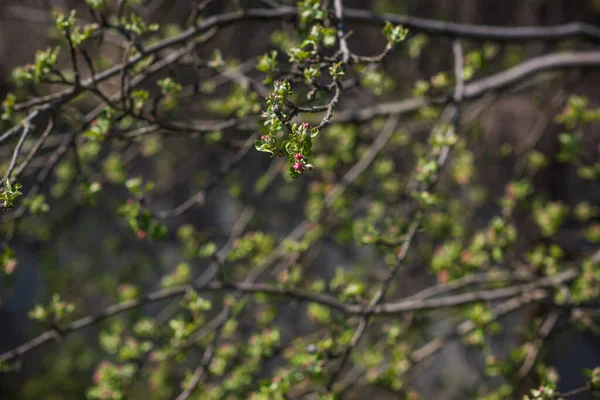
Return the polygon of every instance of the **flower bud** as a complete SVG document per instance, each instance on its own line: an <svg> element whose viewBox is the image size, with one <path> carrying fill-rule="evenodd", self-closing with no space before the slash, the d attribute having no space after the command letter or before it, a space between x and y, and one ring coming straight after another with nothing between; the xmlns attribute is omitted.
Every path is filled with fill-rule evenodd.
<svg viewBox="0 0 600 400"><path fill-rule="evenodd" d="M265 142L269 141L270 137L267 135L262 135L261 137L261 141Z"/></svg>
<svg viewBox="0 0 600 400"><path fill-rule="evenodd" d="M300 162L296 162L293 166L293 169L297 171L300 171L301 172L303 168L302 164Z"/></svg>
<svg viewBox="0 0 600 400"><path fill-rule="evenodd" d="M308 171L310 171L314 170L314 166L311 164L306 164L306 167Z"/></svg>
<svg viewBox="0 0 600 400"><path fill-rule="evenodd" d="M294 158L297 160L302 160L304 158L302 154L300 153L296 153L298 154L295 154Z"/></svg>

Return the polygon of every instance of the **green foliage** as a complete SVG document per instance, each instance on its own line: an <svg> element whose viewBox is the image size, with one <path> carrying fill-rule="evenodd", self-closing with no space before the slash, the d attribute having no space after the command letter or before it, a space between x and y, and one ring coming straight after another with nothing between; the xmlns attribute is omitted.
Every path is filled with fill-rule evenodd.
<svg viewBox="0 0 600 400"><path fill-rule="evenodd" d="M390 44L395 45L405 40L408 34L408 29L400 25L395 26L387 20L383 29L383 33L387 40Z"/></svg>
<svg viewBox="0 0 600 400"><path fill-rule="evenodd" d="M360 73L362 71L363 73L361 77L361 85L365 87L370 89L375 95L380 95L385 92L389 92L394 86L394 82L392 78L386 75L382 71L375 69L361 68L361 66L357 67Z"/></svg>
<svg viewBox="0 0 600 400"><path fill-rule="evenodd" d="M586 369L584 370L584 374L588 377L591 390L600 392L600 367L597 367L593 369Z"/></svg>
<svg viewBox="0 0 600 400"><path fill-rule="evenodd" d="M116 114L114 110L110 108L106 108L98 117L90 122L89 127L86 131L84 131L83 135L95 141L104 141L105 137L111 130L114 125Z"/></svg>
<svg viewBox="0 0 600 400"><path fill-rule="evenodd" d="M567 106L563 112L555 118L556 122L564 125L568 129L573 129L582 123L589 123L600 119L600 109L588 109L589 100L585 97L573 95L574 96L569 97Z"/></svg>
<svg viewBox="0 0 600 400"><path fill-rule="evenodd" d="M306 26L316 21L321 21L327 18L327 12L322 8L320 0L302 0L298 2L297 6L301 23Z"/></svg>
<svg viewBox="0 0 600 400"><path fill-rule="evenodd" d="M161 88L163 95L167 96L176 94L180 92L182 88L182 85L174 81L171 77L168 77L157 81L157 85Z"/></svg>
<svg viewBox="0 0 600 400"><path fill-rule="evenodd" d="M275 240L273 235L262 233L264 232L250 232L245 235L234 243L234 246L228 257L229 261L234 261L242 259L248 259L253 264L259 264L265 260L273 249L275 244Z"/></svg>
<svg viewBox="0 0 600 400"><path fill-rule="evenodd" d="M149 193L154 189L154 182L148 182L144 183L142 177L136 177L134 178L128 179L125 183L126 188L137 198L140 198Z"/></svg>
<svg viewBox="0 0 600 400"><path fill-rule="evenodd" d="M61 299L60 294L56 293L52 296L50 303L47 305L37 304L29 313L29 317L34 320L41 322L44 322L56 325L63 324L69 322L71 316L75 309L75 304L62 300Z"/></svg>
<svg viewBox="0 0 600 400"><path fill-rule="evenodd" d="M7 93L6 97L2 103L2 109L4 110L1 116L0 117L2 120L9 120L12 118L14 111L14 107L16 103L16 97L17 96L12 93Z"/></svg>
<svg viewBox="0 0 600 400"><path fill-rule="evenodd" d="M142 206L141 202L131 199L119 207L117 212L125 221L129 227L137 236L141 240L148 238L155 240L163 239L167 232L167 228L155 218L149 210Z"/></svg>
<svg viewBox="0 0 600 400"><path fill-rule="evenodd" d="M0 209L4 211L8 209L13 207L16 198L23 194L18 190L22 188L22 185L18 183L11 185L8 177L4 182L4 190L0 194Z"/></svg>
<svg viewBox="0 0 600 400"><path fill-rule="evenodd" d="M249 88L238 85L234 87L228 96L224 99L214 99L207 103L207 108L212 112L223 115L234 115L238 117L245 117L257 114L260 110L260 106L257 94L249 91Z"/></svg>
<svg viewBox="0 0 600 400"><path fill-rule="evenodd" d="M177 265L173 271L169 274L164 276L161 280L161 284L163 288L168 288L186 283L190 280L191 276L191 272L189 264L185 263L180 263L182 264Z"/></svg>
<svg viewBox="0 0 600 400"><path fill-rule="evenodd" d="M116 364L108 361L104 361L98 365L94 374L94 386L89 389L86 394L87 399L93 400L98 399L120 400L125 398L125 388L136 372L137 368L133 363Z"/></svg>
<svg viewBox="0 0 600 400"><path fill-rule="evenodd" d="M557 274L561 270L562 260L564 256L564 252L558 245L551 245L547 248L543 245L539 245L527 254L527 259L535 269L543 269L544 274L550 276Z"/></svg>
<svg viewBox="0 0 600 400"><path fill-rule="evenodd" d="M600 118L591 98L572 96L554 122L560 126L554 139L513 143L504 137L504 121L480 113L493 107L494 96L474 96L470 88L481 87L484 94L503 66L518 63L525 54L521 43L502 45L485 42L485 30L477 30L468 41L442 20L424 29L419 18L408 41L408 28L385 21L387 16L345 11L343 22L333 12L340 2L300 0L291 7L257 10L237 1L221 14L212 14L217 2L200 2L190 9L189 23L159 25L146 20L142 1L87 0L86 26L74 11L54 12L50 48L37 52L33 63L13 70L14 89L2 101L2 167L17 163L7 176L32 187L17 208L21 185L5 181L0 197L2 211L0 270L9 297L18 262L19 240L44 241L43 291L54 293L47 304L36 304L28 316L70 342L88 324L97 328L98 346L69 347L19 392L19 398L166 399L190 391L189 399L286 399L310 396L318 399L387 394L412 400L420 398L412 386L416 367L454 339L483 353L488 380L460 396L491 400L511 399L527 390L526 400L559 399L556 373L544 364L545 348L538 347L556 311L557 324L596 332L597 314L590 306L600 299L600 265L580 247L600 244L599 208L588 193L562 195L555 190L562 182L544 186L557 166L568 169L568 178L591 187L600 175L600 164L587 133ZM236 59L235 47L215 48L239 37L236 24L267 20L274 29L257 60ZM451 63L427 52L450 42L433 40L441 31L464 46L463 71L454 71ZM524 325L506 328L503 316L538 302L545 307L529 307L540 314ZM600 392L600 369L586 370L588 392ZM503 329L511 339L499 356L490 339ZM363 33L360 21L383 25L382 35L371 38ZM412 6L380 1L374 7L391 6L408 16ZM552 112L544 98L553 86L547 84L533 99ZM453 98L460 80L467 81L464 102ZM274 159L267 168L253 151L252 146ZM18 366L11 354L0 370L9 373ZM416 62L432 75L414 80ZM488 129L493 124L502 129L498 146ZM91 381L81 378L96 365ZM575 236L575 250L563 236ZM99 313L75 321L76 314ZM379 48L381 53L360 55L364 51ZM538 82L532 77L520 91ZM394 47L404 42L406 48L394 53ZM525 368L528 387L522 386Z"/></svg>
<svg viewBox="0 0 600 400"><path fill-rule="evenodd" d="M73 28L76 22L75 14L76 14L75 10L71 10L69 16L65 16L64 14L53 11L53 17L55 20L56 26L59 30L68 32Z"/></svg>
<svg viewBox="0 0 600 400"><path fill-rule="evenodd" d="M561 162L571 162L576 160L580 157L581 151L581 137L578 135L574 135L566 133L561 133L558 137L561 147L560 151L557 155L557 159Z"/></svg>
<svg viewBox="0 0 600 400"><path fill-rule="evenodd" d="M562 202L547 202L537 198L533 205L533 216L536 223L544 236L549 237L556 233L565 219L568 213L567 207Z"/></svg>
<svg viewBox="0 0 600 400"><path fill-rule="evenodd" d="M20 87L33 83L38 83L49 77L55 71L58 55L60 51L60 47L55 47L54 49L48 48L44 51L40 50L36 52L35 60L34 64L29 64L23 67L16 68L13 72L12 78L16 85Z"/></svg>
<svg viewBox="0 0 600 400"><path fill-rule="evenodd" d="M148 24L139 16L135 13L133 11L130 15L129 20L123 18L121 22L125 30L129 31L135 34L140 36L145 34L149 32L153 32L158 31L159 25L155 23Z"/></svg>
<svg viewBox="0 0 600 400"><path fill-rule="evenodd" d="M281 107L291 94L291 89L288 81L278 82L274 82L274 89L267 99L268 109L262 115L266 120L264 124L269 127L269 134L262 135L260 140L255 140L254 144L256 149L259 151L270 153L272 157L277 156L281 156L286 157L291 165L289 171L291 177L296 178L301 175L304 171L312 171L315 167L308 162L312 151L312 140L318 133L318 128L311 128L309 123L295 124L289 126L285 120L285 116L281 111ZM289 135L283 140L278 140L278 131L282 129L283 125L287 125L290 131Z"/></svg>
<svg viewBox="0 0 600 400"><path fill-rule="evenodd" d="M277 61L277 57L278 51L274 50L269 53L265 53L264 55L260 57L257 66L257 70L265 74L266 78L262 81L266 84L272 82L272 77L276 74L278 65Z"/></svg>
<svg viewBox="0 0 600 400"><path fill-rule="evenodd" d="M103 9L106 6L107 0L86 0L86 3L94 9L99 11Z"/></svg>
<svg viewBox="0 0 600 400"><path fill-rule="evenodd" d="M582 266L581 272L580 274L573 284L572 291L573 300L575 304L579 304L594 301L600 297L600 263L595 263L592 261L585 261Z"/></svg>
<svg viewBox="0 0 600 400"><path fill-rule="evenodd" d="M25 199L23 203L29 210L33 214L46 213L50 210L50 206L46 203L45 196L46 195L40 194L30 198Z"/></svg>
<svg viewBox="0 0 600 400"><path fill-rule="evenodd" d="M558 397L558 393L554 384L548 384L540 386L536 389L531 389L530 394L525 396L522 400L562 400Z"/></svg>

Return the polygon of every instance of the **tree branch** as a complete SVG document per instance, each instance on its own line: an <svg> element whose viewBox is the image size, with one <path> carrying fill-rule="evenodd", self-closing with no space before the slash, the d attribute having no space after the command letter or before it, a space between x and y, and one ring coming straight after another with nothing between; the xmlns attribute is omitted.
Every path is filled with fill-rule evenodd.
<svg viewBox="0 0 600 400"><path fill-rule="evenodd" d="M600 67L600 51L585 51L587 52L558 53L531 58L509 69L464 85L463 101L476 99L488 93L505 90L536 74L549 71L579 68ZM374 118L391 114L402 114L411 113L428 104L449 104L452 100L452 95L437 99L428 99L424 97L418 97L366 107L356 110L342 110L337 113L332 122L357 122L369 120Z"/></svg>

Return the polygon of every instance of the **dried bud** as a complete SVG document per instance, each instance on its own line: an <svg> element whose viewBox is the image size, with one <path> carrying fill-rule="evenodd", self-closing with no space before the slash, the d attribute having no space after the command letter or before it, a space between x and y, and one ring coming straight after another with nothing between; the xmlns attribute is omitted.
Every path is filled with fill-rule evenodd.
<svg viewBox="0 0 600 400"><path fill-rule="evenodd" d="M311 164L306 164L306 167L308 171L310 171L314 170L314 166Z"/></svg>

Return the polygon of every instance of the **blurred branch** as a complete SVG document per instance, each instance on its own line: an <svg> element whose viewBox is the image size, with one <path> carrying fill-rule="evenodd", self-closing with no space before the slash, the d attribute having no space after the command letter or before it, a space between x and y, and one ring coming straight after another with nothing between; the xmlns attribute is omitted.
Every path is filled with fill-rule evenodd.
<svg viewBox="0 0 600 400"><path fill-rule="evenodd" d="M543 27L535 26L496 26L463 24L388 13L378 14L368 10L344 8L343 15L348 21L383 25L387 20L394 24L399 24L417 32L421 32L436 36L457 37L476 40L487 40L505 42L518 42L531 40L554 41L575 38L579 38L596 43L600 41L600 29L593 25L581 22L576 22L560 25ZM227 25L243 20L261 19L265 20L292 19L296 18L298 13L296 8L280 4L273 0L260 0L273 9L247 9L244 13L238 12L223 14L224 18L210 17L205 22L212 19L211 24ZM2 7L18 19L32 20L32 22L51 22L51 19L40 10L17 6ZM193 32L196 28L191 28L189 32Z"/></svg>
<svg viewBox="0 0 600 400"><path fill-rule="evenodd" d="M340 365L334 370L327 384L326 390L330 391L333 387L338 377L343 370L352 352L357 346L369 327L371 316L375 313L379 303L383 301L394 279L407 257L413 241L420 226L423 215L423 211L419 209L413 214L411 222L399 252L395 263L390 269L376 293L372 297L367 308L362 312L362 316L349 344L347 346L341 357ZM452 132L447 133L448 137L457 133L460 114L460 104L462 100L464 87L462 74L463 72L463 53L460 43L457 39L453 45L455 65L455 80L456 80L454 97L455 109L451 127ZM451 146L447 145L441 149L436 161L439 170L441 170L445 164L450 147ZM423 185L422 190L432 191L437 182L436 178L429 184Z"/></svg>
<svg viewBox="0 0 600 400"><path fill-rule="evenodd" d="M159 212L156 214L160 218L174 218L182 215L191 209L195 206L204 204L207 195L222 182L224 177L240 164L253 145L255 138L256 137L252 136L244 142L244 145L236 155L232 158L215 174L213 176L212 180L200 191L195 194L190 198L173 209Z"/></svg>
<svg viewBox="0 0 600 400"><path fill-rule="evenodd" d="M345 65L348 63L351 57L351 53L349 49L343 24L343 20L344 8L342 4L342 0L334 0L334 5L335 11L337 35L338 37L340 50L342 54L342 61Z"/></svg>
<svg viewBox="0 0 600 400"><path fill-rule="evenodd" d="M534 366L540 351L546 339L550 334L555 326L559 316L559 312L554 309L546 318L540 328L536 339L525 348L527 353L525 359L518 372L519 378L523 378L528 375Z"/></svg>
<svg viewBox="0 0 600 400"><path fill-rule="evenodd" d="M25 120L22 130L22 133L16 146L15 147L8 169L5 175L0 181L0 186L4 184L5 181L10 179L11 174L16 167L19 155L20 155L21 149L25 140L32 129L32 125L31 120Z"/></svg>
<svg viewBox="0 0 600 400"><path fill-rule="evenodd" d="M225 292L233 293L233 301L228 301L211 321L190 328L174 350L174 358L189 350L194 351L198 345L204 346L202 357L198 354L194 361L201 359L176 400L186 400L204 383L208 386L213 358L223 344L230 339L222 334L226 323L235 317L237 321L243 321L234 305L247 296L262 295L277 297L292 304L299 302L316 303L348 319L343 328L353 335L349 341L342 342L336 335L339 331L331 330L329 339L336 351L330 354L328 350L320 354L319 371L325 372L326 387L309 392L316 393L345 390L362 375L363 371L357 365L338 383L339 378L345 373L353 352L358 349L362 339L372 334L375 317L395 317L416 312L431 312L480 303L489 303L493 322L504 315L532 302L550 299L554 292L580 276L580 267L570 267L550 276L517 275L509 272L497 274L490 273L471 275L446 283L441 283L400 299L387 299L394 284L399 281L400 272L407 263L417 237L421 231L430 206L434 204L432 197L422 199L416 196L414 200L393 207L393 212L383 211L388 204L381 202L383 218L398 214L402 219L395 228L399 235L388 242L379 242L374 245L387 245L386 252L393 250L391 266L383 271L381 277L374 278L375 286L369 289L370 298L363 298L362 294L339 296L332 284L329 292L287 286L270 278L283 271L293 268L308 270L316 260L321 248L321 242L314 245L312 232L320 239L329 240L342 218L336 214L338 205L336 200L354 200L352 196L342 198L347 189L374 165L378 179L390 171L395 175L385 183L398 184L393 159L381 168L375 161L383 152L383 158L396 151L396 147L387 152L386 148L392 142L395 147L400 142L393 142L402 115L417 111L425 106L446 105L445 109L438 121L439 127L426 122L431 131L430 143L415 150L416 162L408 157L407 169L414 165L408 186L396 190L401 195L419 194L430 195L437 187L442 171L447 165L451 149L463 124L470 121L469 116L464 117L462 112L466 102L503 91L525 82L528 86L537 82L530 78L547 71L594 68L600 67L600 51L584 51L550 54L529 59L513 67L471 82L464 82L465 59L461 39L511 41L537 40L552 41L574 38L600 42L600 29L590 25L576 23L551 27L498 27L458 24L397 15L379 14L344 7L342 0L333 0L333 9L335 16L323 16L331 4L327 1L324 5L313 3L314 9L308 10L308 18L314 18L319 24L311 35L320 36L324 27L329 44L334 44L336 35L339 47L333 56L323 56L319 40L307 41L313 49L310 56L297 57L300 61L285 70L277 68L277 52L266 54L259 62L269 65L259 67L260 71L268 71L267 83L277 74L290 78L291 82L308 82L306 99L295 103L290 100L291 90L289 85L276 90L282 93L271 93L265 85L254 78L246 68L255 68L256 58L238 70L231 68L221 72L225 63L220 53L216 52L211 63L198 58L205 51L197 46L214 38L219 29L246 21L270 21L277 22L298 20L298 9L284 5L272 0L261 1L271 9L250 9L243 7L241 1L234 1L237 11L199 18L207 6L214 4L214 0L205 0L197 4L192 13L192 27L180 33L144 48L141 35L150 31L138 26L139 35L119 21L113 26L101 13L91 12L102 27L99 33L103 36L104 30L116 32L127 42L123 54L119 55L121 62L98 73L94 71L93 59L86 51L78 48L70 35L69 29L63 29L69 46L72 70L64 73L59 70L54 72L60 79L41 78L42 83L58 83L71 85L68 89L42 96L34 89L35 98L28 98L12 107L14 98L8 99L7 114L10 118L14 111L28 114L18 123L0 135L0 145L14 139L16 144L13 150L5 153L10 160L6 174L0 182L18 177L24 172L38 174L27 195L29 199L40 191L43 185L49 183L49 175L58 162L71 150L75 151L76 179L70 179L69 185L80 185L83 176L91 175L103 166L95 155L90 157L89 165L80 162L78 150L87 139L80 132L96 124L94 120L104 113L112 115L105 121L110 127L97 134L99 144L108 138L117 149L126 149L126 155L119 160L119 173L125 170L125 165L135 159L143 147L133 140L152 133L165 132L205 133L235 128L239 131L252 129L252 133L240 140L236 135L233 141L244 143L231 145L231 141L215 146L221 150L235 148L236 153L231 155L217 172L210 170L211 178L205 186L183 202L170 209L152 213L148 204L151 195L134 193L138 202L133 201L129 204L140 208L151 223L155 222L151 217L162 219L180 217L197 206L205 204L208 195L223 182L225 177L243 163L254 142L256 130L258 103L257 97L267 97L270 110L264 113L269 119L266 124L274 127L264 139L264 146L275 146L260 149L273 154L285 154L288 159L273 162L264 177L267 183L266 189L257 190L238 217L226 242L212 257L203 273L188 278L188 283L172 287L148 291L138 298L108 306L97 314L84 316L61 326L50 325L48 330L17 347L0 355L0 363L17 360L17 366L21 357L47 343L79 331L126 312L148 305L171 299L175 300L189 293ZM403 25L413 31L452 38L454 85L452 92L440 96L418 97L354 109L342 110L334 115L334 111L341 103L342 95L357 86L372 87L361 79L342 79L343 73L351 73L351 63L381 64L398 40L391 40L381 54L371 57L363 57L352 54L347 41L349 34L343 25L348 21L380 25L385 21ZM319 130L333 123L364 123L378 117L386 116L387 120L380 131L366 136L357 133L348 147L352 149L348 157L344 156L332 172L317 173L315 184L323 184L315 217L309 214L282 240L273 235L268 246L269 255L255 262L249 257L250 266L241 277L237 270L229 275L228 255L238 239L242 236L258 211L254 204L260 202L277 177L285 161L291 161L290 171L293 178L304 171L304 164L309 171L315 168L308 162L312 147L312 135L308 135L309 125L302 125L302 132L292 125L294 119L304 113L324 113L315 129ZM214 81L231 82L236 90L239 85L243 90L227 98L224 115L234 115L235 108L241 103L244 107L233 117L216 121L188 118L170 112L176 101L182 101L182 84L171 80L152 82L158 73L175 76L178 71L176 67L194 68L197 74L185 88L192 88L192 94L184 97L196 96L203 91L204 68L218 72L217 77L207 87L206 93L214 88ZM407 352L411 368L436 353L453 337L461 337L482 326L473 319L460 322L448 335L436 337L420 347ZM538 338L533 342L519 371L520 376L526 376L534 366L545 340L554 328L559 318L558 311L552 311L541 327ZM70 103L77 105L82 94L91 94L93 110L86 115L75 110L77 123L70 126L69 113L64 116L57 114L58 109ZM56 125L62 124L72 127L72 133L60 138L59 146L50 152L41 151ZM28 210L26 201L4 221L14 222L2 247L13 237L18 221ZM284 151L272 143L280 143L281 136L279 130L282 125L303 142L285 144ZM46 128L37 140L29 139L37 129L34 124L46 119L44 114L50 114ZM161 314L168 319L186 309L174 301L175 308L169 307ZM78 50L84 58L90 75L85 80L78 64ZM126 1L119 1L116 20L121 21L127 16ZM151 98L153 92L142 87L145 83L158 83L161 93ZM421 179L416 172L421 166L420 162L425 162L432 173ZM127 221L134 230L142 225L137 214ZM325 83L320 80L322 71L328 66L332 80ZM360 217L359 205L349 213L348 222ZM289 250L291 241L303 239L307 242L298 244L298 250ZM589 389L587 386L562 395L568 397ZM113 182L121 184L126 181L131 190L130 181L120 175ZM136 359L142 365L150 358L148 354L143 354ZM381 84L385 76L374 74L375 84ZM358 201L371 200L378 195L369 193ZM113 87L113 95L104 95L104 87ZM98 152L111 151L107 146L98 145ZM540 135L534 135L531 143L526 143L526 147L536 143ZM189 252L197 252L195 236L191 247ZM31 149L19 166L19 160L31 145ZM549 121L542 121L533 128L538 130ZM158 341L150 343L151 348L158 349ZM154 151L161 144L149 143L154 148L147 153ZM203 108L202 112L212 110L212 104ZM144 238L147 232L140 229L139 237ZM24 81L31 83L35 80L28 75ZM296 221L303 218L292 215L290 220ZM164 233L167 227L159 226L160 234ZM413 266L422 267L423 262L419 260ZM365 70L369 73L373 72L370 64ZM418 126L423 127L423 123L415 122L412 126ZM215 142L221 140L221 135L215 135ZM355 293L364 293L362 285ZM140 87L139 92L132 92L135 87ZM229 281L228 276L236 277L234 281ZM175 168L175 175L183 170ZM104 181L111 181L107 173ZM378 121L372 124L379 129ZM308 53L302 49L303 43L298 51ZM267 282L260 281L268 275ZM316 97L318 104L311 104ZM253 330L258 325L254 324L249 330ZM132 56L130 50L138 50ZM398 140L406 140L398 134ZM126 144L120 148L123 138ZM355 191L366 190L363 186ZM67 77L72 71L73 79ZM333 157L332 164L338 163ZM243 302L241 313L246 306ZM171 104L165 100L175 100ZM38 153L46 153L35 158ZM48 162L40 167L40 162ZM98 171L94 177L102 175ZM494 260L499 259L494 252ZM247 102L246 95L252 99ZM306 250L304 244L312 249ZM519 268L518 261L513 260Z"/></svg>
<svg viewBox="0 0 600 400"><path fill-rule="evenodd" d="M411 351L408 357L409 365L403 373L405 376L432 357L452 340L460 339L467 335L476 329L477 325L472 320L466 320L459 324L447 334L434 337L419 347ZM493 316L488 323L492 323L498 321L503 317L512 313L531 303L541 301L548 298L548 292L542 289L534 290L536 291L524 293L520 296L512 298L501 303L492 309ZM358 382L356 380L344 379L344 382L340 382L335 388L338 393L345 391ZM360 369L356 368L355 374L359 374Z"/></svg>
<svg viewBox="0 0 600 400"><path fill-rule="evenodd" d="M533 75L548 71L577 68L600 67L600 51L588 51L586 52L560 53L535 57L525 61L509 69L484 78L479 79L464 85L463 101L476 99L488 93L504 90L519 83ZM452 95L436 99L428 99L424 97L419 97L393 102L384 103L377 105L356 110L340 110L332 122L357 122L370 120L376 117L392 114L400 114L411 113L428 104L449 104L452 100Z"/></svg>
<svg viewBox="0 0 600 400"><path fill-rule="evenodd" d="M29 114L25 120L30 122L39 114L58 107L78 95L83 89L104 81L118 74L125 68L133 67L148 56L191 39L200 34L205 32L214 27L226 26L245 19L275 19L294 15L287 7L274 10L248 10L244 13L237 12L210 17L198 24L196 28L191 28L176 36L164 40L145 49L143 53L131 57L124 63L115 65L83 81L80 88L70 88L51 95L15 105L15 111L21 111L30 107L42 104L47 105ZM534 74L545 71L558 69L590 67L600 65L600 52L577 52L569 54L558 54L536 57L506 71L487 78L484 78L466 85L464 96L465 100L473 99L482 95L489 91L498 90L516 83ZM347 120L356 121L370 119L377 115L406 112L412 112L427 103L424 98L416 98L397 103L391 103L364 109L359 112L344 116ZM0 142L12 136L18 128L13 128L0 137ZM342 111L339 118L345 119ZM449 98L440 102L449 102Z"/></svg>
<svg viewBox="0 0 600 400"><path fill-rule="evenodd" d="M522 26L518 27L512 26L504 27L485 25L473 25L427 19L409 16L393 14L377 14L368 10L346 9L344 15L348 21L365 22L381 25L388 21L396 25L401 25L417 32L421 32L436 36L442 36L478 40L485 40L505 42L519 42L531 40L554 41L572 38L581 38L595 43L600 42L600 29L594 25L578 22L546 27Z"/></svg>
<svg viewBox="0 0 600 400"><path fill-rule="evenodd" d="M54 329L45 332L28 342L12 350L0 355L0 362L6 362L21 356L49 341L98 323L108 318L142 306L180 296L191 290L202 291L220 291L224 290L250 294L263 294L287 297L310 302L315 302L349 315L364 315L366 311L371 315L398 315L406 312L435 310L466 305L484 301L491 301L522 297L529 293L540 292L540 289L551 288L570 281L577 276L577 269L571 268L553 277L541 278L533 282L506 288L485 290L471 292L432 299L409 299L386 303L366 306L342 302L335 297L331 295L299 289L285 288L267 284L255 283L249 280L238 283L212 282L205 284L182 285L149 293L137 299L111 305L98 314L81 318L58 330Z"/></svg>
<svg viewBox="0 0 600 400"><path fill-rule="evenodd" d="M559 398L566 398L571 397L587 392L591 390L591 388L589 384L584 385L584 386L565 392L559 394Z"/></svg>

